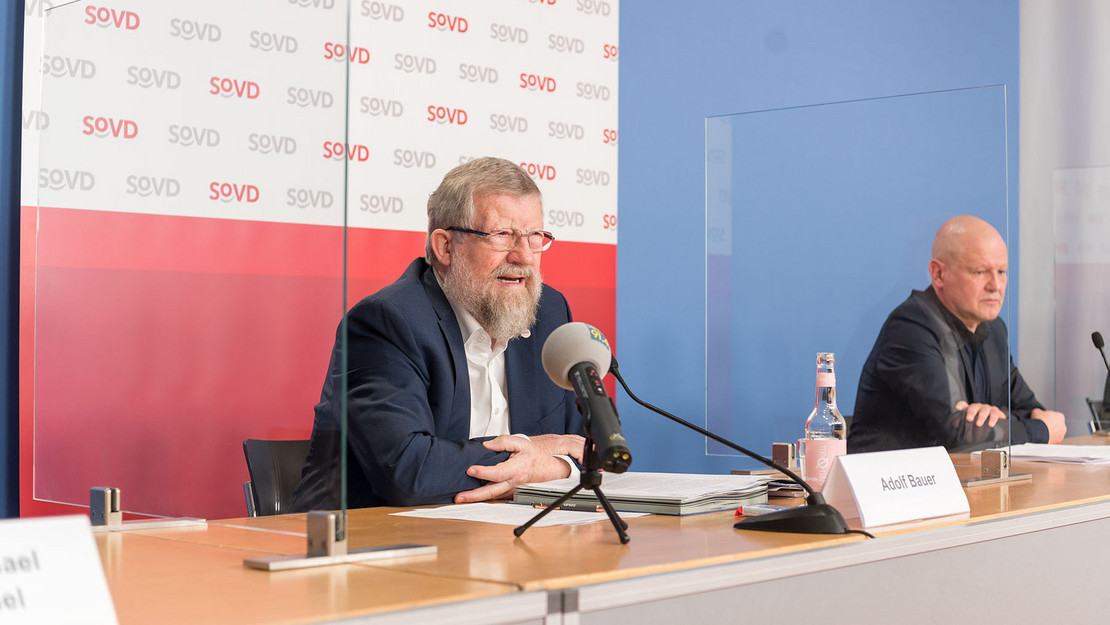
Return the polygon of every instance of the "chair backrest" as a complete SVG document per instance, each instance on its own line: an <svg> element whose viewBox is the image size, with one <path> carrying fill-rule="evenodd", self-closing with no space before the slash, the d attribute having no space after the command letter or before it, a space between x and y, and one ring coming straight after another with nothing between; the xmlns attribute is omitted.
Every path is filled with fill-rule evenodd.
<svg viewBox="0 0 1110 625"><path fill-rule="evenodd" d="M253 493L255 514L261 516L280 514L288 512L294 490L300 481L309 446L309 440L271 440L247 439L242 442Z"/></svg>

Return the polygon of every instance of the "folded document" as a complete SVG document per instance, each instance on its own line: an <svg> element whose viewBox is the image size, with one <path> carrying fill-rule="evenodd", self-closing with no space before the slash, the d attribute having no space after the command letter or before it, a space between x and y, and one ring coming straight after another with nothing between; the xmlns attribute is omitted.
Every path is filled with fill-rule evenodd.
<svg viewBox="0 0 1110 625"><path fill-rule="evenodd" d="M744 475L715 475L626 472L618 474L604 473L600 489L617 511L638 512L679 515L733 509L739 506L767 502L767 483L772 476ZM517 486L514 491L514 503L537 504L550 504L579 484L579 477ZM582 489L567 501L576 505L597 505L598 501L592 490Z"/></svg>

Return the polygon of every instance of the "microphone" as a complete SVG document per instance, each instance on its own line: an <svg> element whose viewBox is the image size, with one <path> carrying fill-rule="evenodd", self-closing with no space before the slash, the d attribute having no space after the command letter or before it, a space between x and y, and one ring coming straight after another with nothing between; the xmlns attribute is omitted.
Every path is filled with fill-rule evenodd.
<svg viewBox="0 0 1110 625"><path fill-rule="evenodd" d="M1105 343L1100 332L1094 331L1091 336L1094 346L1099 350L1108 372L1107 380L1104 387L1103 402L1103 409L1106 410L1110 409L1110 362L1108 362L1106 354L1104 350Z"/></svg>
<svg viewBox="0 0 1110 625"><path fill-rule="evenodd" d="M571 322L556 328L548 337L542 349L542 362L544 370L555 384L565 389L574 391L579 412L583 415L586 427L594 442L594 447L600 460L600 468L610 473L621 473L627 470L633 459L622 432L615 405L601 384L601 379L610 368L611 350L605 336L594 327L582 322Z"/></svg>
<svg viewBox="0 0 1110 625"><path fill-rule="evenodd" d="M1107 357L1104 351L1105 344L1102 336L1100 332L1096 331L1091 335L1094 346L1100 351L1105 365L1110 374L1110 362L1107 361Z"/></svg>
<svg viewBox="0 0 1110 625"><path fill-rule="evenodd" d="M821 493L814 490L799 476L787 468L765 457L639 399L630 389L620 373L616 359L612 357L609 369L632 400L644 407L673 421L781 472L800 485L807 493L807 505L782 510L762 515L747 518L734 524L734 528L739 529L817 534L833 534L860 533L873 538L870 534L862 530L851 530L841 514L832 506L826 503Z"/></svg>

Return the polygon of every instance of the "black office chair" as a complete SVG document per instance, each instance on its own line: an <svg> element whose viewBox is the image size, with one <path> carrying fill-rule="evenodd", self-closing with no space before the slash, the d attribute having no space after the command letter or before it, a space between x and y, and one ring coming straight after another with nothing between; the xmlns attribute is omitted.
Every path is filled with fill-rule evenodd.
<svg viewBox="0 0 1110 625"><path fill-rule="evenodd" d="M242 442L250 480L244 484L244 489L249 516L263 516L281 514L288 512L294 490L300 481L309 446L309 440L271 440L247 439Z"/></svg>

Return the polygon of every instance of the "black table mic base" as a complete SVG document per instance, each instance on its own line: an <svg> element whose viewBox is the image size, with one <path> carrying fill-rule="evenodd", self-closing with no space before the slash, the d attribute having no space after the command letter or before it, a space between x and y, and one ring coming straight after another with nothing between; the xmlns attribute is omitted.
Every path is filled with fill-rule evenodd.
<svg viewBox="0 0 1110 625"><path fill-rule="evenodd" d="M626 531L629 526L619 516L601 489L602 474L598 466L599 462L591 437L587 435L585 443L584 453L586 461L586 468L581 472L579 484L553 502L524 524L514 529L514 535L519 537L530 527L551 511L557 508L581 490L586 489L591 490L595 495L608 516L618 534L621 543L626 544L631 540Z"/></svg>

